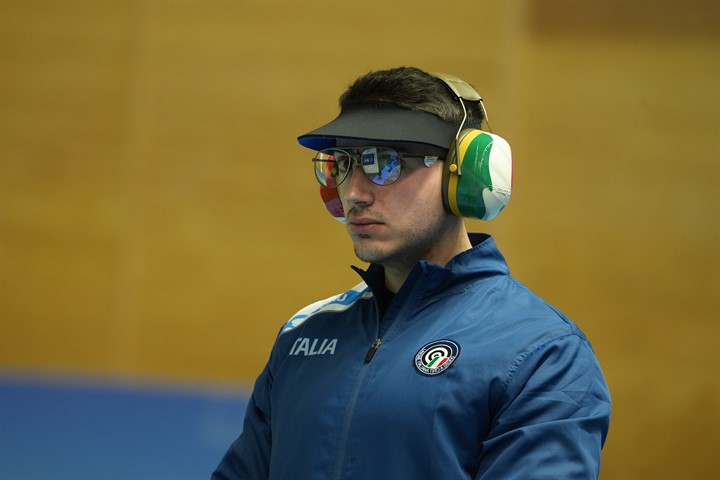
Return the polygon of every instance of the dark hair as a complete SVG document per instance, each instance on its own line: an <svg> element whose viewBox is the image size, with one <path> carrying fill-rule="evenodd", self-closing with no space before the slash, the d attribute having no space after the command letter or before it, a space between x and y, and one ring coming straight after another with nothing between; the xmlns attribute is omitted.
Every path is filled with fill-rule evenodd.
<svg viewBox="0 0 720 480"><path fill-rule="evenodd" d="M379 106L388 104L405 109L428 112L437 116L446 121L460 125L463 118L463 110L458 101L443 81L415 67L399 67L391 69L371 72L355 80L341 96L339 100L341 109L350 106L374 105ZM467 111L467 119L464 127L481 128L483 117L479 103L463 101Z"/></svg>

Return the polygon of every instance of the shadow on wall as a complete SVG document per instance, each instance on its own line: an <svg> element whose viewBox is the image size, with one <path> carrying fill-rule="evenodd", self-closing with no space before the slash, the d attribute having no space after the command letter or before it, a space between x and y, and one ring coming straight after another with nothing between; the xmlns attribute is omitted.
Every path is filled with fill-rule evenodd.
<svg viewBox="0 0 720 480"><path fill-rule="evenodd" d="M7 480L35 480L73 479L77 480L122 479L207 479L241 428L248 397L242 392L165 387L153 388L147 385L94 383L69 379L56 380L34 379L4 373L0 378L0 478Z"/></svg>

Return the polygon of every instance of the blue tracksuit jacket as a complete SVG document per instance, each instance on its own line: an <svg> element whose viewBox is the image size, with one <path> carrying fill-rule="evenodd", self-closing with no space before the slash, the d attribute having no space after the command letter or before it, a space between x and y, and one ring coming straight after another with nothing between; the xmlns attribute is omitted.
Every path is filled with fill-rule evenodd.
<svg viewBox="0 0 720 480"><path fill-rule="evenodd" d="M372 266L361 274L365 281L344 294L308 306L293 317L279 333L268 363L257 380L247 410L243 431L217 467L212 479L356 479L360 480L447 479L594 479L598 477L600 452L608 431L611 406L607 385L589 342L576 325L509 275L507 264L490 237L473 235L474 248L457 256L445 267L422 262L416 265L380 320L372 286L382 282L382 268Z"/></svg>

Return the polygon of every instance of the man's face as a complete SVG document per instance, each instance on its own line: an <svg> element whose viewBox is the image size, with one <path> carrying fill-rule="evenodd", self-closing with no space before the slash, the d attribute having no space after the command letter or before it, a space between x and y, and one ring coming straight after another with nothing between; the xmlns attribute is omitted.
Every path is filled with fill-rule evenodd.
<svg viewBox="0 0 720 480"><path fill-rule="evenodd" d="M399 179L391 185L379 186L370 181L363 172L361 167L355 167L338 189L346 217L346 226L354 245L356 255L363 261L380 264L389 267L409 268L422 258L433 262L437 250L441 248L443 233L447 231L449 223L457 219L444 211L442 203L441 186L443 162L439 161L429 167L425 165L422 158L410 158L403 161ZM427 147L410 146L392 145L398 152L433 154Z"/></svg>

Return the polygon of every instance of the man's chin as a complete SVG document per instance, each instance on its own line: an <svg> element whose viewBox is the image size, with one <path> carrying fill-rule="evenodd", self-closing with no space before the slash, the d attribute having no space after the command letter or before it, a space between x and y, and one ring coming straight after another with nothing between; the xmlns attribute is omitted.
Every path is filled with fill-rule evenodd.
<svg viewBox="0 0 720 480"><path fill-rule="evenodd" d="M354 238L354 251L357 258L366 263L383 263L383 260L388 259L388 252L376 245L371 245L369 241L360 239L356 240Z"/></svg>

